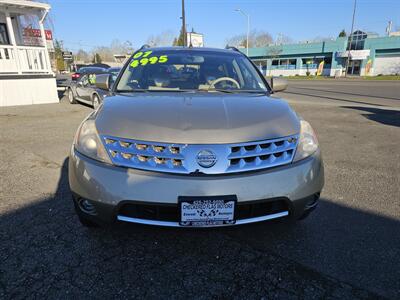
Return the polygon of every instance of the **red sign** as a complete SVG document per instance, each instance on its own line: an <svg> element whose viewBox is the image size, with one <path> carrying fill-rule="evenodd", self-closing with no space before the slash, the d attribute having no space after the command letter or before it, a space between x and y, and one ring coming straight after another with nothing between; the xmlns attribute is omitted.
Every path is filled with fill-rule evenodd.
<svg viewBox="0 0 400 300"><path fill-rule="evenodd" d="M26 28L24 28L24 32L23 35L27 37L32 37L39 38L41 37L41 33L40 29ZM45 34L46 40L52 40L52 31L50 30L45 30Z"/></svg>
<svg viewBox="0 0 400 300"><path fill-rule="evenodd" d="M52 35L52 31L50 30L45 30L45 34L46 40L52 40L53 39Z"/></svg>

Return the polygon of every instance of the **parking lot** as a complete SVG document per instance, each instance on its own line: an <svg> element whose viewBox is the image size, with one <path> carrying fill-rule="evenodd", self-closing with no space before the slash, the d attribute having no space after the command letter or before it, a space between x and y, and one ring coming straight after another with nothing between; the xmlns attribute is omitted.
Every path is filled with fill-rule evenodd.
<svg viewBox="0 0 400 300"><path fill-rule="evenodd" d="M318 209L306 220L293 224L277 221L232 228L205 230L182 230L119 224L111 228L87 229L80 225L74 212L68 187L67 158L74 134L79 124L92 109L83 105L70 105L65 98L58 104L9 107L0 109L0 299L47 298L221 298L330 298L335 299L400 298L400 83L395 81L309 80L294 80L289 82L289 90L275 95L287 99L295 110L312 124L318 135L324 157L326 181Z"/></svg>

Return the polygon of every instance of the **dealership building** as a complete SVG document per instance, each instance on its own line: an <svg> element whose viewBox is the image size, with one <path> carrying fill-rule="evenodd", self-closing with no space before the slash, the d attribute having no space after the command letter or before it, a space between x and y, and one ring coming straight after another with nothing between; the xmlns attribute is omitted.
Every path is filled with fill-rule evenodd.
<svg viewBox="0 0 400 300"><path fill-rule="evenodd" d="M266 76L282 76L311 75L334 76L339 77L343 75L348 61L348 74L356 76L368 76L400 74L400 37L397 33L393 33L388 36L380 37L375 33L364 32L358 29L350 36L327 41L317 42L277 45L271 45L260 48L250 48L248 55Z"/></svg>
<svg viewBox="0 0 400 300"><path fill-rule="evenodd" d="M52 41L52 31L44 29L44 23L51 8L49 4L40 2L21 0L0 0L0 107L5 106L21 105L45 103L55 103L59 102L57 91L55 76L53 72L49 53L54 49Z"/></svg>

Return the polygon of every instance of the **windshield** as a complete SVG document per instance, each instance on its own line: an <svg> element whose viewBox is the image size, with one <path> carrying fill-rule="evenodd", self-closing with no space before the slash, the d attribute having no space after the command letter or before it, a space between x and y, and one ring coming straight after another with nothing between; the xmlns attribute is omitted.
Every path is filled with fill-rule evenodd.
<svg viewBox="0 0 400 300"><path fill-rule="evenodd" d="M78 70L79 73L98 73L105 72L105 69L96 67L83 67Z"/></svg>
<svg viewBox="0 0 400 300"><path fill-rule="evenodd" d="M121 70L121 68L109 68L107 71L112 74L118 74Z"/></svg>
<svg viewBox="0 0 400 300"><path fill-rule="evenodd" d="M116 88L116 92L143 91L185 91L189 90L204 91L249 92L264 92L268 91L262 79L253 66L245 56L234 52L230 53L213 51L187 50L161 50L156 50L140 51L135 53L129 62Z"/></svg>

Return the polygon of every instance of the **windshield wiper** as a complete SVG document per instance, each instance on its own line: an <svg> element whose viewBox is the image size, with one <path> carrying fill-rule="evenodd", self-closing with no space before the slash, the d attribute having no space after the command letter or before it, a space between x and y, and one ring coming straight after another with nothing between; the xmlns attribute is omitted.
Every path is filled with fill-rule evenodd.
<svg viewBox="0 0 400 300"><path fill-rule="evenodd" d="M266 90L240 90L240 92L244 93L248 93L261 94L266 94L270 93Z"/></svg>
<svg viewBox="0 0 400 300"><path fill-rule="evenodd" d="M212 88L214 89L200 89L196 91L207 92L214 92L229 93L235 93L235 91L233 90L218 89Z"/></svg>
<svg viewBox="0 0 400 300"><path fill-rule="evenodd" d="M268 94L268 91L260 90L235 90L217 89L206 89L202 90L198 90L201 91L213 92L213 91L225 93L246 93L263 94Z"/></svg>
<svg viewBox="0 0 400 300"><path fill-rule="evenodd" d="M133 89L129 90L125 89L127 90L117 90L114 92L119 93L123 93L140 92L146 93L149 92L191 92L194 90L181 90L163 89Z"/></svg>

